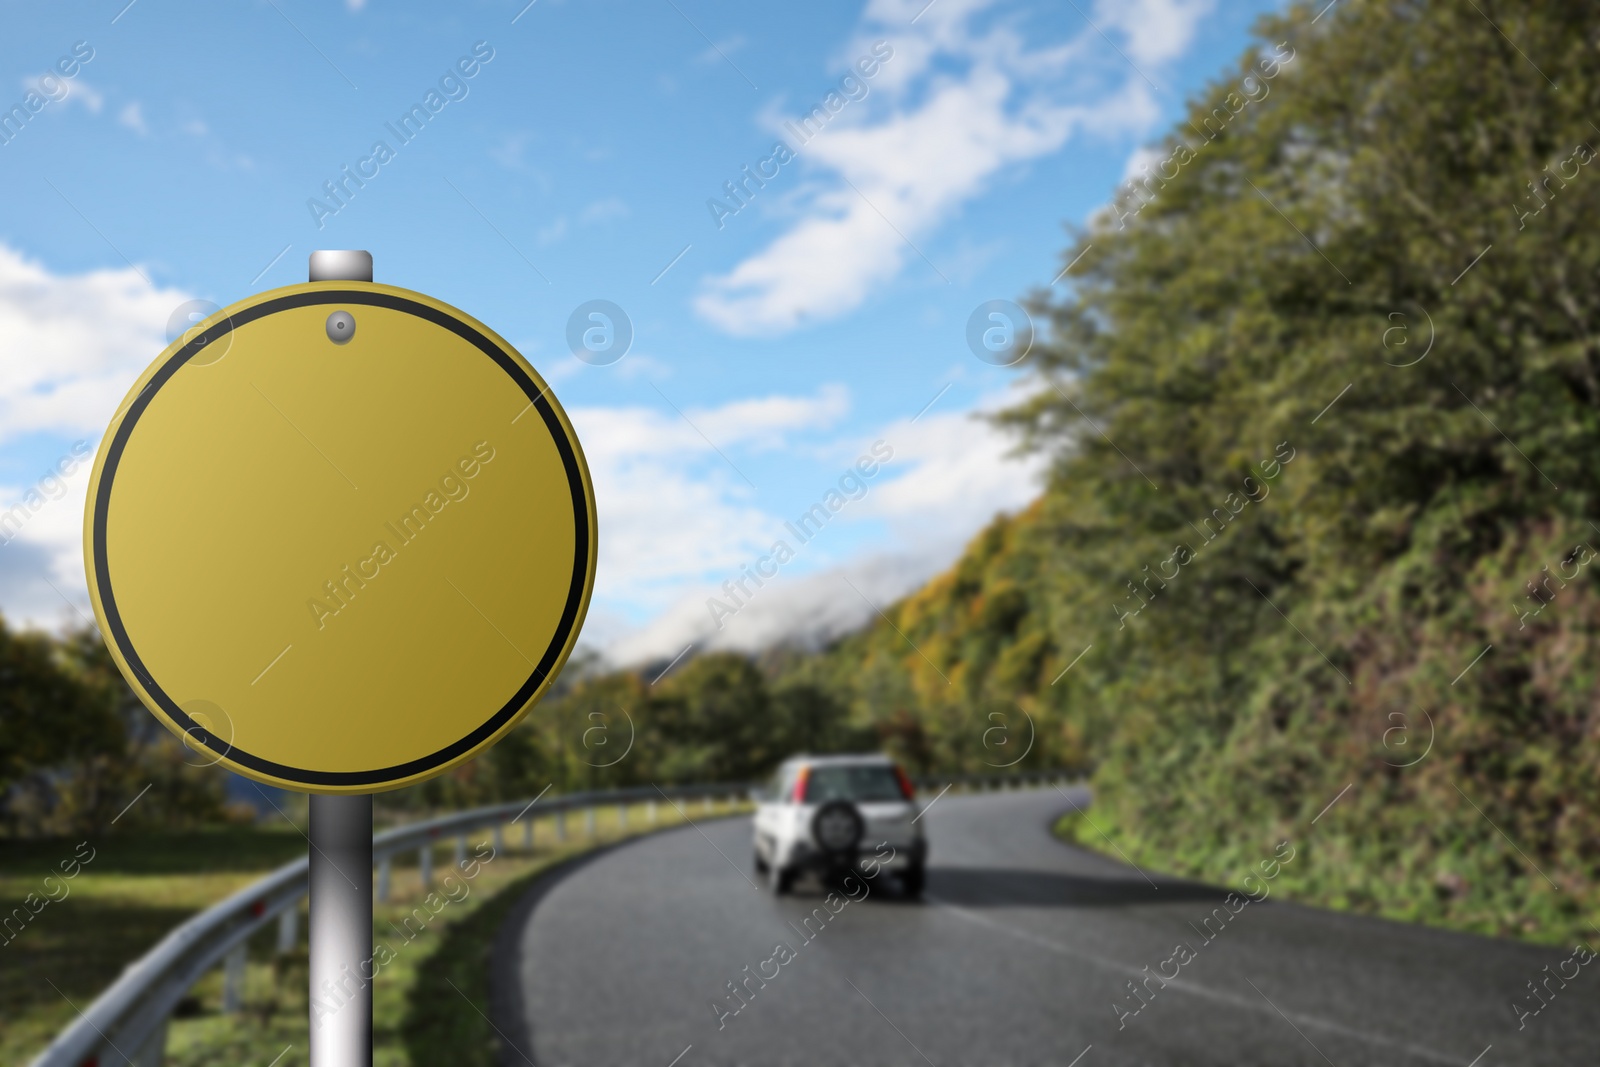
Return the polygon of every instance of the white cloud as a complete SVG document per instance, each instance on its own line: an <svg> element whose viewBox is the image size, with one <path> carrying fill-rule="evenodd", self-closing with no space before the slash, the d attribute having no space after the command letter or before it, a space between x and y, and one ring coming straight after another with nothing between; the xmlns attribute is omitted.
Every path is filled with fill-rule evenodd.
<svg viewBox="0 0 1600 1067"><path fill-rule="evenodd" d="M749 508L741 543L719 554L719 564L698 573L686 567L677 583L663 589L662 610L647 625L629 630L612 622L592 641L614 664L631 665L674 656L691 642L698 648L752 651L782 642L814 647L869 622L876 609L909 592L956 559L970 538L998 512L1017 510L1039 494L1043 462L1035 456L1020 460L1010 455L1014 439L977 417L1014 398L1008 394L984 398L973 411L924 415L914 423L906 418L881 428L866 439L885 441L894 451L861 499L849 503L804 545L781 520ZM732 600L722 583L740 579L759 558L767 557L778 538L794 549L794 558L758 589L747 583L748 600ZM829 546L841 544L835 524L875 520L887 526L888 538L851 553L841 553ZM739 608L731 618L714 614L707 601L712 596ZM817 499L831 486L819 482Z"/></svg>
<svg viewBox="0 0 1600 1067"><path fill-rule="evenodd" d="M823 387L815 397L772 396L741 401L709 409L687 408L683 414L652 408L573 408L570 415L584 444L598 503L601 544L598 596L622 603L660 608L670 603L687 583L701 582L707 574L735 571L741 563L769 547L781 530L782 520L752 503L755 493L716 451L781 448L793 433L811 433L832 425L848 408L848 395L838 387Z"/></svg>
<svg viewBox="0 0 1600 1067"><path fill-rule="evenodd" d="M66 81L67 93L64 99L68 101L77 100L92 113L99 114L104 106L104 95L80 77Z"/></svg>
<svg viewBox="0 0 1600 1067"><path fill-rule="evenodd" d="M545 246L552 244L562 239L567 232L568 224L564 215L559 215L551 223L538 229L536 239L540 245Z"/></svg>
<svg viewBox="0 0 1600 1067"><path fill-rule="evenodd" d="M823 385L814 398L777 395L734 402L712 411L689 416L712 441L736 440L751 448L768 449L784 447L789 434L796 431L825 429L831 426L849 410L849 392L840 385Z"/></svg>
<svg viewBox="0 0 1600 1067"><path fill-rule="evenodd" d="M142 107L139 102L135 101L126 105L119 114L118 121L123 125L133 130L142 136L148 135L148 128L142 113Z"/></svg>
<svg viewBox="0 0 1600 1067"><path fill-rule="evenodd" d="M888 40L895 52L870 82L869 96L844 108L802 146L772 115L767 123L791 142L804 166L820 179L786 232L724 274L705 278L693 306L704 319L735 336L789 331L807 320L834 318L860 306L872 292L924 257L926 237L1007 167L1058 151L1075 131L1111 133L1145 129L1157 119L1157 108L1145 81L1115 56L1114 88L1087 73L1107 64L1105 43L1091 27L1065 42L1035 46L1003 22L979 30L974 24L994 0L944 0L923 11L923 0L872 0L856 38L842 53L844 64L869 54L877 41ZM1210 0L1138 0L1139 19L1120 12L1107 32L1121 31L1130 53L1151 66L1183 51ZM1156 17L1165 20L1158 28L1144 24Z"/></svg>
<svg viewBox="0 0 1600 1067"><path fill-rule="evenodd" d="M29 434L53 434L94 444L141 371L167 345L166 325L174 310L191 297L178 290L154 288L136 269L99 270L77 275L58 275L0 244L0 334L6 349L0 361L0 443ZM81 549L86 487L91 461L77 464L63 493L51 482L41 486L46 502L27 511L19 533L14 520L7 530L17 534L0 547L0 604L9 622L40 626L81 625L89 618ZM0 487L0 514L30 499L28 492L39 484Z"/></svg>
<svg viewBox="0 0 1600 1067"><path fill-rule="evenodd" d="M513 170L522 170L526 168L525 153L531 139L527 133L519 132L504 134L496 145L488 149L489 156L505 168Z"/></svg>
<svg viewBox="0 0 1600 1067"><path fill-rule="evenodd" d="M87 595L83 553L83 524L88 481L95 454L81 441L75 456L70 449L64 451L55 470L43 471L41 480L28 487L0 487L0 601L8 623L44 628L78 627L91 624L92 612ZM62 469L70 472L65 478L58 475Z"/></svg>
<svg viewBox="0 0 1600 1067"><path fill-rule="evenodd" d="M1214 6L1213 0L1099 0L1095 8L1095 22L1103 31L1122 30L1125 36L1125 49L1133 63L1154 65L1176 58L1184 52L1192 41L1199 22Z"/></svg>
<svg viewBox="0 0 1600 1067"><path fill-rule="evenodd" d="M754 504L739 477L724 468L691 427L677 425L649 409L590 409L572 411L594 482L601 532L600 593L628 604L659 607L673 588L714 568L730 566L768 535L773 524Z"/></svg>
<svg viewBox="0 0 1600 1067"><path fill-rule="evenodd" d="M1140 146L1133 150L1125 164L1121 180L1122 184L1145 175L1146 170L1152 168L1168 154L1155 146Z"/></svg>
<svg viewBox="0 0 1600 1067"><path fill-rule="evenodd" d="M904 471L862 501L862 516L879 517L890 523L900 541L914 541L946 550L965 541L997 512L1015 509L1039 495L1044 462L1037 457L1020 458L1013 455L1017 439L991 425L984 416L1021 397L1009 393L986 398L971 411L940 414L929 412L914 423L904 419L881 430L879 434L895 448L894 471Z"/></svg>
<svg viewBox="0 0 1600 1067"><path fill-rule="evenodd" d="M0 361L0 442L32 432L99 435L138 374L167 345L166 330L170 316L191 296L179 290L155 288L133 267L58 276L6 246L0 244L0 335L7 351Z"/></svg>
<svg viewBox="0 0 1600 1067"><path fill-rule="evenodd" d="M602 644L606 658L616 664L629 666L672 657L693 643L697 651L728 650L754 652L783 643L814 649L871 621L879 610L910 592L949 561L946 555L923 550L866 556L837 567L791 579L782 578L763 589L718 632L706 605L707 597L724 595L714 587L703 588L679 600L645 627L627 631Z"/></svg>
<svg viewBox="0 0 1600 1067"><path fill-rule="evenodd" d="M104 105L104 96L81 79L56 79L52 73L48 84L38 77L25 78L20 82L24 90L35 94L46 101L46 114L49 110L48 103L69 102L75 99L90 111L98 114Z"/></svg>
<svg viewBox="0 0 1600 1067"><path fill-rule="evenodd" d="M593 202L586 206L580 215L579 222L586 225L603 223L625 217L630 213L627 204L618 197L610 197Z"/></svg>

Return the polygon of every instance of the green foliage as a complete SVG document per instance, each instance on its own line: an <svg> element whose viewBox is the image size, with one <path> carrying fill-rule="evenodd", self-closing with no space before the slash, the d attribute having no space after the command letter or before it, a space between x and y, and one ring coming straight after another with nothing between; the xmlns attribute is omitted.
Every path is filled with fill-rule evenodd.
<svg viewBox="0 0 1600 1067"><path fill-rule="evenodd" d="M225 794L225 778L206 755L193 751L157 724L127 687L99 636L91 631L72 632L59 639L40 633L12 633L0 622L0 809L10 836L102 833L116 820L119 831L151 826L173 831L251 817L249 812L229 808Z"/></svg>
<svg viewBox="0 0 1600 1067"><path fill-rule="evenodd" d="M888 612L890 621L842 643L818 666L857 707L917 722L946 761L967 758L947 728L959 705L1011 701L1035 713L1046 753L1096 762L1097 820L1141 864L1227 881L1281 837L1305 845L1288 885L1305 899L1487 932L1556 940L1589 933L1600 918L1600 724L1595 705L1600 596L1586 564L1595 555L1600 425L1600 243L1589 223L1600 209L1597 55L1600 16L1590 4L1497 4L1490 13L1520 52L1471 5L1347 0L1313 26L1306 5L1262 22L1262 46L1202 95L1159 152L1167 163L1074 238L1071 294L1033 299L1051 334L1030 359L1036 393L1000 420L1054 459L1052 483L1035 507L982 533L954 569Z"/></svg>
<svg viewBox="0 0 1600 1067"><path fill-rule="evenodd" d="M0 619L0 794L40 768L121 748L121 732L111 708L97 698L92 685L75 669L66 649L42 634L10 632Z"/></svg>
<svg viewBox="0 0 1600 1067"><path fill-rule="evenodd" d="M1068 705L1051 683L1063 667L1058 641L1049 624L1050 587L1039 579L1051 566L1045 541L1038 535L1039 505L1018 516L998 518L977 537L953 569L886 611L887 622L846 638L822 655L785 665L779 684L807 684L849 711L845 721L861 734L877 736L879 743L916 772L996 773L1006 768L1083 768L1094 717Z"/></svg>
<svg viewBox="0 0 1600 1067"><path fill-rule="evenodd" d="M465 790L475 802L533 795L550 783L563 791L711 781L747 781L763 776L782 758L799 751L840 751L875 747L876 735L849 723L848 709L827 690L799 679L776 684L749 658L729 653L710 653L686 661L654 684L631 671L597 672L584 666L491 752L435 783L455 783L458 795ZM440 791L448 787L429 782L420 789ZM518 782L514 790L492 783ZM485 776L485 765L493 769L492 782Z"/></svg>

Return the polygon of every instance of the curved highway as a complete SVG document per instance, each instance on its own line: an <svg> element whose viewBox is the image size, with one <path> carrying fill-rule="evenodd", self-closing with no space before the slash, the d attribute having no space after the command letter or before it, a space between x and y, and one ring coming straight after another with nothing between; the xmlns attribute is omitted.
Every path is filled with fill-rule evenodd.
<svg viewBox="0 0 1600 1067"><path fill-rule="evenodd" d="M1600 1063L1600 964L1569 963L1573 954L1279 903L1275 896L1259 904L1141 870L1055 841L1048 826L1072 799L1087 806L1087 792L1043 790L941 798L924 816L931 849L925 902L899 901L888 875L831 901L803 883L791 897L772 898L751 873L749 819L722 819L654 835L601 854L540 885L503 929L494 976L495 1022L510 1043L501 1062L546 1067L699 1067L703 1065L872 1065L876 1067L1191 1065L1296 1067L1449 1064L1480 1067ZM1525 983L1542 983L1538 1002Z"/></svg>

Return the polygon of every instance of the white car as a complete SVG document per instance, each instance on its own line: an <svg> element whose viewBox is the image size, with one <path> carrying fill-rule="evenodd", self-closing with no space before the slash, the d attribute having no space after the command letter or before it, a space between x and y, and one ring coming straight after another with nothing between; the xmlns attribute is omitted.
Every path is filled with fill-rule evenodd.
<svg viewBox="0 0 1600 1067"><path fill-rule="evenodd" d="M881 754L793 757L782 764L767 787L760 792L754 822L755 867L775 894L787 893L797 875L807 871L825 875L855 871L874 878L885 871L897 877L907 896L919 896L923 887L927 846L918 819L920 812L911 781L893 761Z"/></svg>

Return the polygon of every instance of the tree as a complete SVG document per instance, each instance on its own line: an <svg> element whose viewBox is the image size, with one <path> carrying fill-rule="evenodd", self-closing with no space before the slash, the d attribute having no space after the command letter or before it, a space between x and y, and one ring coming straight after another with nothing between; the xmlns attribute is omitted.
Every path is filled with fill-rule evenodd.
<svg viewBox="0 0 1600 1067"><path fill-rule="evenodd" d="M733 653L710 653L691 660L670 677L655 714L670 763L669 776L674 780L735 780L755 777L777 760L780 741L774 735L765 680L750 659Z"/></svg>
<svg viewBox="0 0 1600 1067"><path fill-rule="evenodd" d="M68 762L119 750L125 737L114 704L94 681L79 671L60 645L44 633L15 633L0 620L0 797L15 801L14 789L27 779L43 797L36 802L48 808L53 805L55 790L43 773Z"/></svg>
<svg viewBox="0 0 1600 1067"><path fill-rule="evenodd" d="M823 687L805 682L795 682L781 686L773 691L770 704L774 742L769 747L769 754L811 753L816 754L869 750L876 746L872 730L850 724L848 707Z"/></svg>

